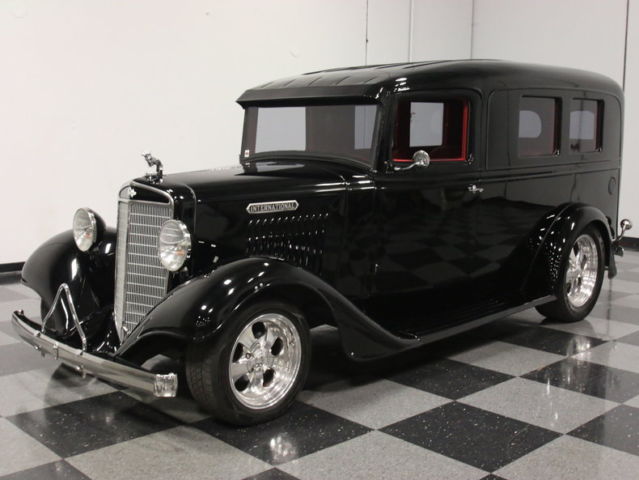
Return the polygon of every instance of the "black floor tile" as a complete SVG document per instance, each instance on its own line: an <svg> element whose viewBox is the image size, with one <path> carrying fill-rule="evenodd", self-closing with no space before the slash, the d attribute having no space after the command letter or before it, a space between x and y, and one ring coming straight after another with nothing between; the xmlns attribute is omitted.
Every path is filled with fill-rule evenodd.
<svg viewBox="0 0 639 480"><path fill-rule="evenodd" d="M174 419L120 392L109 394L21 414L6 418L11 422L35 438L57 454L64 458L125 441L179 425Z"/></svg>
<svg viewBox="0 0 639 480"><path fill-rule="evenodd" d="M242 480L298 480L298 478L291 475L276 468L274 468L250 477L247 477Z"/></svg>
<svg viewBox="0 0 639 480"><path fill-rule="evenodd" d="M603 319L620 321L639 325L639 309L625 306L597 304L589 315L598 318Z"/></svg>
<svg viewBox="0 0 639 480"><path fill-rule="evenodd" d="M617 402L622 403L639 395L639 374L615 368L576 359L568 358L523 376L525 378L562 388Z"/></svg>
<svg viewBox="0 0 639 480"><path fill-rule="evenodd" d="M23 372L25 371L47 367L54 361L51 357L43 357L31 347L22 342L5 345L0 346L0 375L5 375Z"/></svg>
<svg viewBox="0 0 639 480"><path fill-rule="evenodd" d="M620 338L617 341L634 345L639 346L639 331Z"/></svg>
<svg viewBox="0 0 639 480"><path fill-rule="evenodd" d="M548 328L538 327L521 327L516 331L499 338L499 340L525 347L541 350L551 353L567 356L582 352L600 344L605 343L605 341L597 338L573 334Z"/></svg>
<svg viewBox="0 0 639 480"><path fill-rule="evenodd" d="M494 471L558 437L557 433L516 420L473 407L453 402L386 427L382 431L441 454L488 471Z"/></svg>
<svg viewBox="0 0 639 480"><path fill-rule="evenodd" d="M622 405L594 419L571 432L570 435L586 440L623 451L639 456L639 408Z"/></svg>
<svg viewBox="0 0 639 480"><path fill-rule="evenodd" d="M221 440L234 446L239 449L273 465L281 464L340 443L368 432L371 429L302 403L295 403L288 413L268 423L242 428L224 425L212 419L207 419L192 425Z"/></svg>
<svg viewBox="0 0 639 480"><path fill-rule="evenodd" d="M439 359L428 363L407 369L387 377L398 383L419 389L451 399L458 399L484 389L513 378L512 376L448 359Z"/></svg>
<svg viewBox="0 0 639 480"><path fill-rule="evenodd" d="M88 477L63 460L55 462L0 477L0 480L80 480L90 480Z"/></svg>

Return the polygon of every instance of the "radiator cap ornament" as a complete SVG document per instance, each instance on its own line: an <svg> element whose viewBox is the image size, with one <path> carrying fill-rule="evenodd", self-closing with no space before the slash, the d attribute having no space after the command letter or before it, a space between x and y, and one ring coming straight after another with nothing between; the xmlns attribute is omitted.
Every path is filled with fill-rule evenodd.
<svg viewBox="0 0 639 480"><path fill-rule="evenodd" d="M265 214L282 212L287 211L295 211L299 206L298 200L287 200L285 201L266 202L256 203L252 203L247 206L246 211L250 214Z"/></svg>
<svg viewBox="0 0 639 480"><path fill-rule="evenodd" d="M162 181L163 175L163 166L162 162L158 159L152 156L151 152L147 152L142 154L143 157L146 161L150 168L151 167L155 166L157 171L150 173L145 174L146 178L153 182L158 183Z"/></svg>

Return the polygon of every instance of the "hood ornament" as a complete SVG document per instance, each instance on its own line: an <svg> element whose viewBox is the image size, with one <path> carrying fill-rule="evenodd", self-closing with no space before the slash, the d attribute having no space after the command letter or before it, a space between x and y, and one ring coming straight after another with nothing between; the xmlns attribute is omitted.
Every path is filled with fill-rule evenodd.
<svg viewBox="0 0 639 480"><path fill-rule="evenodd" d="M150 152L141 154L146 161L150 168L154 166L157 167L155 173L148 173L144 176L148 179L153 182L161 182L163 175L163 166L162 162L158 159L152 156Z"/></svg>

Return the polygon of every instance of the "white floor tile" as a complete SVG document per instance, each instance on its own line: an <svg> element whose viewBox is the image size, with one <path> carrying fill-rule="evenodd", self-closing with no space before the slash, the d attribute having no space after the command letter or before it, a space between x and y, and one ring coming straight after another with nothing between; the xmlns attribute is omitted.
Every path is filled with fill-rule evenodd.
<svg viewBox="0 0 639 480"><path fill-rule="evenodd" d="M0 453L2 460L0 463L0 475L5 475L34 467L60 459L57 455L26 433L5 419L0 419L0 436L2 448Z"/></svg>
<svg viewBox="0 0 639 480"><path fill-rule="evenodd" d="M565 358L562 356L538 350L497 341L468 350L452 356L449 358L459 361L481 367L517 376L527 373Z"/></svg>
<svg viewBox="0 0 639 480"><path fill-rule="evenodd" d="M515 378L461 399L460 401L473 406L561 433L566 433L584 424L618 405L617 403L529 380L519 378Z"/></svg>
<svg viewBox="0 0 639 480"><path fill-rule="evenodd" d="M637 480L639 470L639 457L620 451L568 436L563 436L495 472L495 474L511 480L534 480L545 479L578 480Z"/></svg>
<svg viewBox="0 0 639 480"><path fill-rule="evenodd" d="M619 342L608 342L576 355L574 355L575 358L604 365L634 372L639 374L639 347L632 345Z"/></svg>
<svg viewBox="0 0 639 480"><path fill-rule="evenodd" d="M20 340L16 338L6 334L2 332L0 332L0 346L7 345L14 343L18 343L21 341Z"/></svg>
<svg viewBox="0 0 639 480"><path fill-rule="evenodd" d="M215 479L238 480L271 468L270 465L227 444L197 429L188 427L177 427L171 429L124 442L65 459L72 465L94 480L170 480L191 478L196 479Z"/></svg>
<svg viewBox="0 0 639 480"><path fill-rule="evenodd" d="M278 468L302 480L369 480L374 479L419 480L470 480L482 478L487 473L473 467L380 432L372 432L336 446L325 449L318 452L279 466Z"/></svg>
<svg viewBox="0 0 639 480"><path fill-rule="evenodd" d="M304 402L366 426L377 429L439 406L450 401L445 398L387 380L380 380L360 385L355 385L348 381L341 381L323 386L322 391L303 391L299 398Z"/></svg>
<svg viewBox="0 0 639 480"><path fill-rule="evenodd" d="M631 334L639 330L639 325L637 325L611 320L600 319L595 317L589 316L583 321L572 323L552 323L544 324L544 327L576 334L598 338L606 340L615 339Z"/></svg>
<svg viewBox="0 0 639 480"><path fill-rule="evenodd" d="M8 416L83 399L115 391L114 388L101 381L89 376L84 379L79 375L57 364L49 368L29 371L8 375L0 376L0 415Z"/></svg>

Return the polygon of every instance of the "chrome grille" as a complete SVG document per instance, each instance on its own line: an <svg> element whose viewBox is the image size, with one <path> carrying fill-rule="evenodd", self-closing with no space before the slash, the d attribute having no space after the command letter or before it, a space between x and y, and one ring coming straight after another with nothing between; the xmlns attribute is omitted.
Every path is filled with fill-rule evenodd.
<svg viewBox="0 0 639 480"><path fill-rule="evenodd" d="M126 337L148 312L165 296L168 286L168 271L161 265L157 254L159 231L164 222L174 217L172 204L155 202L130 200L121 197L118 210L118 225L116 259L116 285L114 307L116 324L121 338Z"/></svg>

